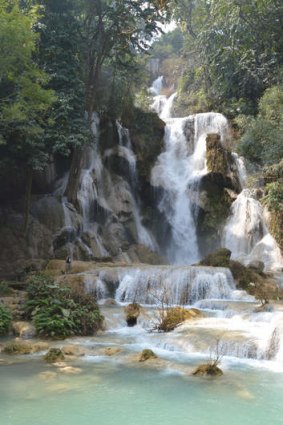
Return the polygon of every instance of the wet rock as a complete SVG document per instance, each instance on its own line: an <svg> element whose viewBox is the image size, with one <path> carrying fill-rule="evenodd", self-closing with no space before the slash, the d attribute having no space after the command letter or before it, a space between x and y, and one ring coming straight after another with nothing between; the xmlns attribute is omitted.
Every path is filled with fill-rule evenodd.
<svg viewBox="0 0 283 425"><path fill-rule="evenodd" d="M222 376L223 374L223 372L217 365L208 363L207 364L203 364L197 367L193 373L191 373L195 376L212 376L210 377Z"/></svg>
<svg viewBox="0 0 283 425"><path fill-rule="evenodd" d="M33 344L32 345L32 353L42 352L43 351L47 351L49 347L49 344L46 342L37 342Z"/></svg>
<svg viewBox="0 0 283 425"><path fill-rule="evenodd" d="M147 246L139 244L136 244L131 246L129 250L128 249L127 254L132 262L137 263L135 262L140 262L146 264L157 265L166 264L167 262L166 260L155 252L154 252L149 248Z"/></svg>
<svg viewBox="0 0 283 425"><path fill-rule="evenodd" d="M120 353L122 350L121 348L117 347L108 347L104 350L104 354L107 356L113 356Z"/></svg>
<svg viewBox="0 0 283 425"><path fill-rule="evenodd" d="M70 374L74 375L78 374L82 372L82 369L80 368L70 366L66 366L61 368L60 367L59 372L66 374Z"/></svg>
<svg viewBox="0 0 283 425"><path fill-rule="evenodd" d="M118 304L116 300L112 298L108 298L104 300L103 303L104 306L117 306Z"/></svg>
<svg viewBox="0 0 283 425"><path fill-rule="evenodd" d="M6 343L2 349L2 352L6 354L13 355L30 354L32 351L32 345L29 343L23 341L17 340L16 340Z"/></svg>
<svg viewBox="0 0 283 425"><path fill-rule="evenodd" d="M158 358L158 356L150 349L144 349L141 354L139 358L139 362L144 362L149 360Z"/></svg>
<svg viewBox="0 0 283 425"><path fill-rule="evenodd" d="M61 348L62 353L67 356L74 356L78 357L80 356L84 356L85 353L84 352L82 348L77 345L66 345Z"/></svg>
<svg viewBox="0 0 283 425"><path fill-rule="evenodd" d="M12 323L12 329L15 335L25 339L29 339L34 337L36 334L36 330L34 326L30 323L25 321L18 321Z"/></svg>
<svg viewBox="0 0 283 425"><path fill-rule="evenodd" d="M65 357L61 349L57 348L50 348L46 355L44 356L44 360L49 363L56 363L56 362L65 360Z"/></svg>
<svg viewBox="0 0 283 425"><path fill-rule="evenodd" d="M253 270L258 273L263 273L264 269L265 266L263 262L261 261L253 260L255 261L250 262L247 266L248 268Z"/></svg>
<svg viewBox="0 0 283 425"><path fill-rule="evenodd" d="M124 309L124 312L126 316L126 321L128 326L131 327L136 325L137 324L137 320L139 316L141 311L141 307L139 304L135 303L130 303L132 304L128 304Z"/></svg>
<svg viewBox="0 0 283 425"><path fill-rule="evenodd" d="M31 213L33 217L37 219L40 223L48 228L53 234L59 231L64 225L64 212L63 207L56 197L51 196L47 195L49 196L44 196L32 204L31 209Z"/></svg>

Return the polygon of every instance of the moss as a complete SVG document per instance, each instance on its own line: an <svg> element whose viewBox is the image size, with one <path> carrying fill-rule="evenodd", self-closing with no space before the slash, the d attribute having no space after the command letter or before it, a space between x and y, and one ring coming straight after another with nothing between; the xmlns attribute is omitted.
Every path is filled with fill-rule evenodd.
<svg viewBox="0 0 283 425"><path fill-rule="evenodd" d="M64 361L65 359L65 357L61 349L57 348L50 348L46 355L44 356L44 360L49 363L55 363L59 361Z"/></svg>
<svg viewBox="0 0 283 425"><path fill-rule="evenodd" d="M144 349L141 354L139 360L139 362L144 362L150 359L156 359L157 357L157 355L150 349Z"/></svg>
<svg viewBox="0 0 283 425"><path fill-rule="evenodd" d="M199 263L200 265L216 267L229 267L230 262L231 252L229 249L224 248L220 248L207 256Z"/></svg>
<svg viewBox="0 0 283 425"><path fill-rule="evenodd" d="M257 273L254 269L245 266L239 262L230 259L231 255L231 251L225 248L221 248L210 254L203 259L199 264L202 265L216 267L226 267L230 269L233 277L237 283L238 288L248 290L251 288L249 286L250 282L257 282L261 281L264 276L264 274Z"/></svg>
<svg viewBox="0 0 283 425"><path fill-rule="evenodd" d="M209 172L218 173L225 175L228 171L227 164L227 155L226 150L222 147L221 143L221 139L219 134L208 134L206 140L206 153L207 167Z"/></svg>
<svg viewBox="0 0 283 425"><path fill-rule="evenodd" d="M6 343L3 349L3 353L11 355L25 354L29 354L32 352L32 348L31 344L25 342L19 341L14 341Z"/></svg>

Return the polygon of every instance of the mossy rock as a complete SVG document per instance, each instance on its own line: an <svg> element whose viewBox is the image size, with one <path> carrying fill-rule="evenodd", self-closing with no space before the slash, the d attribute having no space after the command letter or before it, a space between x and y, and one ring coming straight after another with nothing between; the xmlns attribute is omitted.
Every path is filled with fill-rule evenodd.
<svg viewBox="0 0 283 425"><path fill-rule="evenodd" d="M124 309L124 310L126 317L126 321L129 327L134 326L137 324L137 320L140 314L141 306L137 303L130 303L132 304L128 304Z"/></svg>
<svg viewBox="0 0 283 425"><path fill-rule="evenodd" d="M151 359L155 359L159 357L150 349L144 349L141 354L139 360L139 362L144 362Z"/></svg>
<svg viewBox="0 0 283 425"><path fill-rule="evenodd" d="M209 266L214 267L229 267L230 262L231 252L229 249L225 248L220 248L207 256L202 260L200 261L199 265Z"/></svg>
<svg viewBox="0 0 283 425"><path fill-rule="evenodd" d="M227 162L227 156L226 151L223 147L221 143L221 138L219 134L213 134L208 134L206 138L206 151L207 167L209 172L223 174L221 175L226 175L228 171Z"/></svg>
<svg viewBox="0 0 283 425"><path fill-rule="evenodd" d="M6 354L13 355L26 354L30 354L32 351L32 345L26 342L20 341L12 341L5 344L3 349L2 352Z"/></svg>
<svg viewBox="0 0 283 425"><path fill-rule="evenodd" d="M65 360L65 357L61 349L57 348L50 348L46 355L44 356L44 360L49 363L54 363Z"/></svg>
<svg viewBox="0 0 283 425"><path fill-rule="evenodd" d="M206 363L208 364L203 364L197 367L192 374L195 376L209 376L214 377L221 376L223 375L223 371L216 365L211 363Z"/></svg>
<svg viewBox="0 0 283 425"><path fill-rule="evenodd" d="M187 320L195 319L202 316L202 314L198 309L194 309L194 308L188 310L184 308L180 307L172 307L167 310L163 318L159 324L157 328L159 331L168 332L172 331L173 330L180 324Z"/></svg>

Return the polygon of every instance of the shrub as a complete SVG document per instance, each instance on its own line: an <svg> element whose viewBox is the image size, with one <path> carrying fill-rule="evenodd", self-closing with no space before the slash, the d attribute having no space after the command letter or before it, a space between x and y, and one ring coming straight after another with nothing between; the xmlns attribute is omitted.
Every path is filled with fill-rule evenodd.
<svg viewBox="0 0 283 425"><path fill-rule="evenodd" d="M1 281L0 284L0 296L7 296L11 294L12 292L12 290L9 286L8 282L4 281Z"/></svg>
<svg viewBox="0 0 283 425"><path fill-rule="evenodd" d="M7 335L9 332L11 324L12 318L12 316L10 312L6 307L1 304L0 305L0 335Z"/></svg>
<svg viewBox="0 0 283 425"><path fill-rule="evenodd" d="M59 338L63 338L74 335L91 335L101 327L103 318L101 315L95 299L90 295L80 294L76 292L72 292L70 288L66 287L61 287L57 284L49 277L42 274L32 276L28 290L28 295L29 299L25 307L27 317L32 319L38 334L46 337Z"/></svg>

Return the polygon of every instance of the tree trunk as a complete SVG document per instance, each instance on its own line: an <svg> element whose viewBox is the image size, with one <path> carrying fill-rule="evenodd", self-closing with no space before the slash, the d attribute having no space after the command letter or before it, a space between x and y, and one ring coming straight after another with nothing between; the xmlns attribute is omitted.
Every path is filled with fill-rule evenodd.
<svg viewBox="0 0 283 425"><path fill-rule="evenodd" d="M77 203L77 194L79 189L81 169L82 169L83 157L83 148L76 148L73 152L70 170L69 177L65 193L64 195L67 197L68 201L74 204L75 206Z"/></svg>

